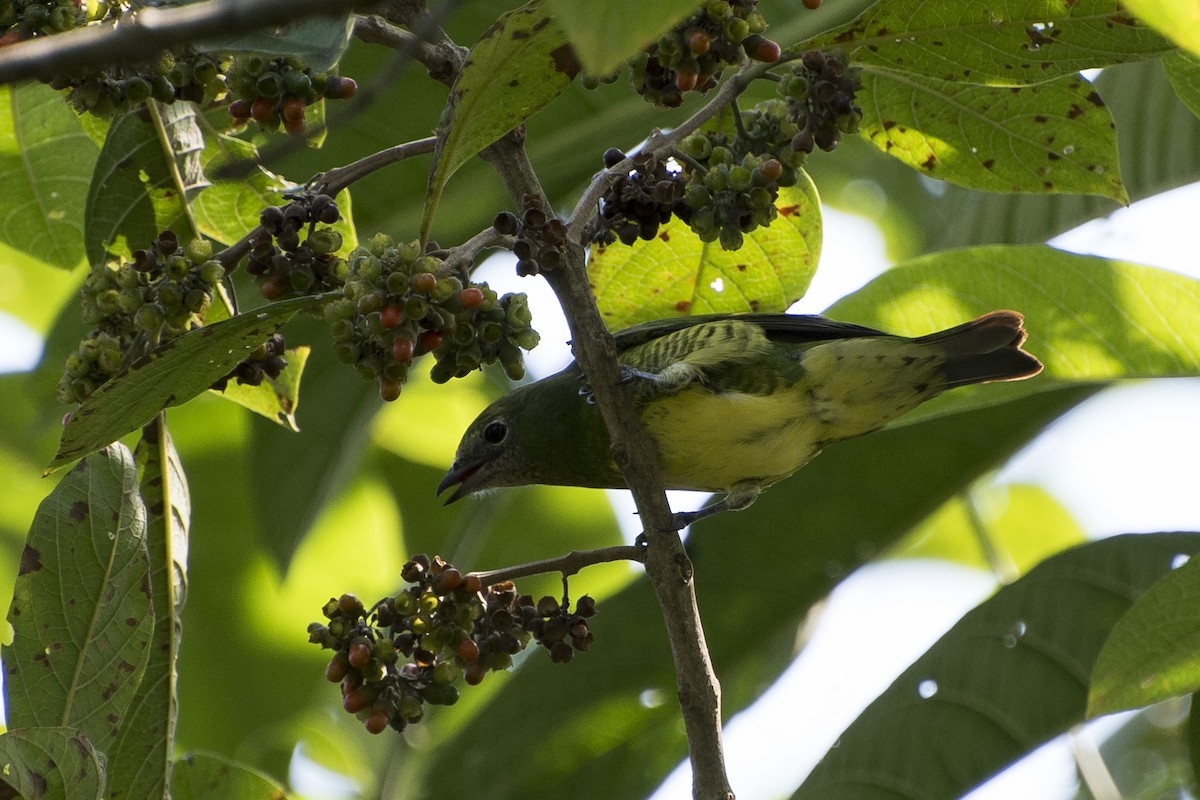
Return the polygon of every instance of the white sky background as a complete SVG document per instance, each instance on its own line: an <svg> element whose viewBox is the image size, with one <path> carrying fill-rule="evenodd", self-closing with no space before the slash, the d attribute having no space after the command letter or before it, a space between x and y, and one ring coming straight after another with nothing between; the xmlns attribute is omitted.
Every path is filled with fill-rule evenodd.
<svg viewBox="0 0 1200 800"><path fill-rule="evenodd" d="M726 729L726 748L731 778L741 800L786 797L864 706L964 613L995 589L989 575L954 565L929 562L887 562L866 567L843 582L832 595L813 639L783 677L756 705L735 717ZM999 477L1002 482L1038 483L1053 493L1094 538L1127 531L1200 530L1200 504L1196 500L1196 480L1200 473L1200 379L1136 383L1103 393L1055 424L1014 459ZM1200 205L1199 185L1156 196L1064 235L1052 243L1065 249L1140 262L1200 278L1200 232L1193 213ZM881 236L871 223L825 208L825 247L811 291L793 310L814 314L887 268ZM479 275L499 291L527 291L543 343L530 357L530 374L543 377L566 364L567 327L544 281L517 279L507 259L493 259ZM1060 800L1074 793L1074 764L1062 742L1038 752L970 796L971 800L1023 797L1027 800ZM0 372L29 369L40 355L41 339L22 324L0 312ZM684 764L670 776L653 800L690 799L690 771ZM619 517L636 533L629 499L613 493ZM696 495L671 493L678 508L697 502Z"/></svg>

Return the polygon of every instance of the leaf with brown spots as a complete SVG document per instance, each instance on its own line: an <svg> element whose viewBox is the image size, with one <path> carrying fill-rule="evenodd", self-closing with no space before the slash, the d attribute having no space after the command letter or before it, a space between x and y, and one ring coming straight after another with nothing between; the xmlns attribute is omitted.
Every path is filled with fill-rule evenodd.
<svg viewBox="0 0 1200 800"><path fill-rule="evenodd" d="M525 5L501 16L473 47L451 92L431 170L421 226L421 241L426 240L444 187L451 175L469 159L519 125L565 90L579 71L578 63L564 33L542 0L532 0Z"/></svg>
<svg viewBox="0 0 1200 800"><path fill-rule="evenodd" d="M154 617L146 587L149 559L146 540L146 511L137 487L137 468L127 447L117 444L90 455L66 476L40 505L29 532L26 547L40 553L40 568L18 576L8 618L14 629L14 642L5 652L5 706L10 729L69 724L83 732L97 748L107 751L137 689L148 658ZM133 674L119 668L120 664L136 665ZM74 512L85 507L84 516Z"/></svg>
<svg viewBox="0 0 1200 800"><path fill-rule="evenodd" d="M1115 0L1084 0L1070 5L1059 0L1002 0L986 3L932 3L925 0L892 0L875 4L855 20L807 44L805 48L836 46L846 50L852 62L892 72L946 81L998 86L1031 85L1074 74L1081 70L1158 57L1173 50L1171 43L1154 31L1141 25L1113 24L1112 16L1121 8Z"/></svg>
<svg viewBox="0 0 1200 800"><path fill-rule="evenodd" d="M287 367L275 378L268 377L258 386L242 385L231 379L223 391L212 390L217 394L294 432L300 431L295 416L299 400L299 386L304 367L311 350L308 345L286 350L284 357L287 361Z"/></svg>
<svg viewBox="0 0 1200 800"><path fill-rule="evenodd" d="M0 737L0 766L4 783L23 798L61 798L65 800L100 800L104 795L105 784L104 757L95 748L84 733L69 727L38 727L34 728L11 729Z"/></svg>
<svg viewBox="0 0 1200 800"><path fill-rule="evenodd" d="M781 312L805 294L816 268L821 246L820 208L815 186L802 170L798 185L781 190L776 206L782 210L770 226L747 233L741 250L725 252L718 243L704 243L676 217L660 228L660 235L651 241L639 240L630 247L619 244L593 249L589 265L590 280L603 317L610 330L619 330L641 322L679 315L754 311Z"/></svg>
<svg viewBox="0 0 1200 800"><path fill-rule="evenodd" d="M1077 75L1033 86L1004 88L961 84L867 68L863 73L863 89L858 93L864 114L859 133L881 150L935 178L984 191L1097 195L1128 203L1128 198L1120 178L1114 126L1111 115L1089 83Z"/></svg>
<svg viewBox="0 0 1200 800"><path fill-rule="evenodd" d="M1121 5L1136 17L1138 21L1154 28L1183 48L1194 55L1200 55L1200 7L1192 0L1123 0ZM1114 21L1114 28L1126 27Z"/></svg>
<svg viewBox="0 0 1200 800"><path fill-rule="evenodd" d="M274 333L277 328L303 309L316 307L323 299L313 296L281 301L190 332L156 349L107 382L73 412L63 431L58 452L46 469L48 473L108 444L145 424L164 408L185 402L205 391Z"/></svg>

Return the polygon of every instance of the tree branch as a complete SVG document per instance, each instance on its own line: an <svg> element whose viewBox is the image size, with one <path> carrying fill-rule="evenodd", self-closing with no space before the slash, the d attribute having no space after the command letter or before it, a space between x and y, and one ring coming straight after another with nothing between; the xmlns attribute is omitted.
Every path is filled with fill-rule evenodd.
<svg viewBox="0 0 1200 800"><path fill-rule="evenodd" d="M699 800L731 800L733 796L725 771L721 735L720 687L711 664L694 593L692 565L685 552L665 496L655 445L641 424L627 386L620 381L614 340L602 321L587 277L583 248L574 237L567 238L566 264L543 274L558 297L571 330L573 351L589 382L610 435L613 456L632 492L647 536L646 571L660 603L676 669L679 702L685 727L693 773L693 796ZM482 155L495 166L517 205L527 193L544 198L518 134L510 134L487 148Z"/></svg>
<svg viewBox="0 0 1200 800"><path fill-rule="evenodd" d="M565 577L576 574L587 566L615 561L625 560L645 562L645 548L632 545L622 545L583 551L572 551L562 556L493 570L471 572L486 586L533 575L558 572Z"/></svg>
<svg viewBox="0 0 1200 800"><path fill-rule="evenodd" d="M79 67L108 63L121 63L153 57L156 52L173 45L294 22L305 16L336 16L373 3L362 0L208 0L204 2L166 8L144 8L125 16L118 24L89 25L51 36L41 37L0 49L0 84L31 78L46 80Z"/></svg>

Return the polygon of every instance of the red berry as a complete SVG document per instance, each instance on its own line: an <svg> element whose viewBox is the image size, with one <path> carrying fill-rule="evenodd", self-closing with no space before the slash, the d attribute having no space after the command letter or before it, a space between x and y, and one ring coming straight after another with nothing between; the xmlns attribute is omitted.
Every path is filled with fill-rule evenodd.
<svg viewBox="0 0 1200 800"><path fill-rule="evenodd" d="M255 121L262 122L269 120L276 110L276 104L274 98L258 97L253 102L250 109L250 115Z"/></svg>
<svg viewBox="0 0 1200 800"><path fill-rule="evenodd" d="M775 42L760 36L754 35L746 38L742 43L743 48L750 57L760 62L771 63L778 61L781 55L781 47Z"/></svg>
<svg viewBox="0 0 1200 800"><path fill-rule="evenodd" d="M345 695L343 699L343 708L350 713L357 713L368 706L366 695L360 690L355 690Z"/></svg>
<svg viewBox="0 0 1200 800"><path fill-rule="evenodd" d="M367 641L357 641L350 645L347 659L350 665L359 669L369 663L373 652L372 646Z"/></svg>
<svg viewBox="0 0 1200 800"><path fill-rule="evenodd" d="M386 402L393 402L400 396L402 389L402 383L385 378L380 378L380 396Z"/></svg>
<svg viewBox="0 0 1200 800"><path fill-rule="evenodd" d="M472 662L465 667L464 672L464 680L466 684L474 686L482 682L487 672L487 667L478 662Z"/></svg>
<svg viewBox="0 0 1200 800"><path fill-rule="evenodd" d="M364 721L364 725L369 733L374 734L378 734L387 729L390 720L386 710L377 707L368 715Z"/></svg>
<svg viewBox="0 0 1200 800"><path fill-rule="evenodd" d="M476 661L479 655L479 648L477 643L471 638L464 638L456 648L456 655L468 664Z"/></svg>
<svg viewBox="0 0 1200 800"><path fill-rule="evenodd" d="M243 99L238 99L229 104L229 111L232 118L239 120L244 120L250 118L251 114L251 105L250 101Z"/></svg>
<svg viewBox="0 0 1200 800"><path fill-rule="evenodd" d="M433 588L438 594L445 595L457 589L463 583L463 577L459 570L452 567L448 567L438 574L433 581Z"/></svg>
<svg viewBox="0 0 1200 800"><path fill-rule="evenodd" d="M440 331L428 330L421 333L419 337L419 341L422 352L430 352L437 349L442 342L443 336Z"/></svg>
<svg viewBox="0 0 1200 800"><path fill-rule="evenodd" d="M425 272L414 275L411 279L411 285L413 290L418 293L426 295L432 294L436 290L437 284L437 278L431 273Z"/></svg>
<svg viewBox="0 0 1200 800"><path fill-rule="evenodd" d="M803 0L804 7L810 10L816 10L821 6L822 0Z"/></svg>
<svg viewBox="0 0 1200 800"><path fill-rule="evenodd" d="M469 287L462 290L459 294L459 299L465 309L469 310L476 308L482 304L485 298L484 294L480 289L473 287Z"/></svg>
<svg viewBox="0 0 1200 800"><path fill-rule="evenodd" d="M261 293L264 298L272 301L278 299L288 292L290 287L289 282L276 276L272 276L264 281L260 288Z"/></svg>
<svg viewBox="0 0 1200 800"><path fill-rule="evenodd" d="M475 594L482 590L482 583L479 577L473 574L469 574L464 577L464 581L462 586L462 590L470 594Z"/></svg>
<svg viewBox="0 0 1200 800"><path fill-rule="evenodd" d="M325 677L331 682L341 682L346 675L349 666L347 660L342 654L338 653L331 660L328 665L325 672Z"/></svg>
<svg viewBox="0 0 1200 800"><path fill-rule="evenodd" d="M306 128L306 122L304 116L294 119L288 119L284 120L284 129L289 135L296 136L302 135Z"/></svg>
<svg viewBox="0 0 1200 800"><path fill-rule="evenodd" d="M4 33L0 38L0 47L6 46L20 42L22 39L19 29L13 28Z"/></svg>
<svg viewBox="0 0 1200 800"><path fill-rule="evenodd" d="M289 95L284 99L281 110L284 120L290 122L298 120L303 120L305 112L306 105L303 99L294 95Z"/></svg>
<svg viewBox="0 0 1200 800"><path fill-rule="evenodd" d="M414 342L410 339L399 337L393 341L392 350L393 359L398 362L406 364L411 363L414 355Z"/></svg>
<svg viewBox="0 0 1200 800"><path fill-rule="evenodd" d="M698 73L692 72L688 72L678 71L675 77L675 84L679 91L684 92L691 91L696 87L698 80Z"/></svg>
<svg viewBox="0 0 1200 800"><path fill-rule="evenodd" d="M389 304L382 308L380 314L380 322L385 329L392 329L399 325L404 319L404 314L403 307L395 304ZM403 360L399 358L395 360Z"/></svg>
<svg viewBox="0 0 1200 800"><path fill-rule="evenodd" d="M331 76L327 79L325 95L328 99L346 99L354 96L357 91L357 82L350 78L335 76Z"/></svg>

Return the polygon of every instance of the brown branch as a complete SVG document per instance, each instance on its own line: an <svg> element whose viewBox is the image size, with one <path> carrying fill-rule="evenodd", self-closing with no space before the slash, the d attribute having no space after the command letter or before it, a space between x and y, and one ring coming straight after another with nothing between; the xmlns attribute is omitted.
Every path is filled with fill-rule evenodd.
<svg viewBox="0 0 1200 800"><path fill-rule="evenodd" d="M632 491L647 537L646 570L661 606L675 665L679 700L693 769L693 797L699 800L732 800L733 794L725 771L721 735L720 687L711 664L694 593L692 565L685 552L665 496L655 445L644 429L633 405L628 386L620 381L615 344L600 315L587 277L583 249L574 238L568 238L566 263L555 270L543 273L562 305L571 331L574 355L586 375L610 435L613 457ZM521 141L523 136L510 134L487 148L482 155L495 165L513 200L519 204L526 194L544 197Z"/></svg>
<svg viewBox="0 0 1200 800"><path fill-rule="evenodd" d="M380 45L400 50L408 48L413 58L425 66L430 77L448 86L452 85L466 56L467 50L448 40L439 38L438 41L420 37L413 33L389 22L380 15L362 15L355 18L354 35L363 42Z"/></svg>
<svg viewBox="0 0 1200 800"><path fill-rule="evenodd" d="M486 586L533 575L557 572L566 577L576 574L584 568L597 564L623 560L636 561L643 564L645 560L645 548L632 545L622 545L582 551L572 551L562 556L493 570L471 572Z"/></svg>
<svg viewBox="0 0 1200 800"><path fill-rule="evenodd" d="M144 59L165 48L210 37L230 35L293 22L309 15L337 16L358 7L375 4L361 0L209 0L205 2L167 8L144 8L123 17L118 24L89 25L51 36L41 37L0 49L0 83L10 83L30 78L45 80L80 67L108 63L121 63L136 59Z"/></svg>

